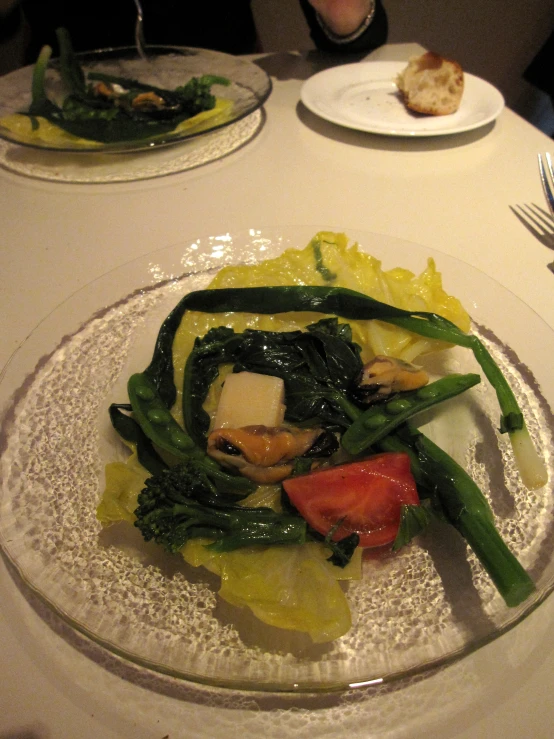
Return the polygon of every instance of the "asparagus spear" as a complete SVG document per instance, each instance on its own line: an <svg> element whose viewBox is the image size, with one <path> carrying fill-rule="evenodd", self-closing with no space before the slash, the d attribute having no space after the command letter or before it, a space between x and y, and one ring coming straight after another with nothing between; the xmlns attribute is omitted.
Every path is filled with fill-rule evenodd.
<svg viewBox="0 0 554 739"><path fill-rule="evenodd" d="M515 607L524 601L535 589L533 581L504 542L495 526L492 510L481 490L460 465L422 433L406 424L401 432L387 437L379 443L379 448L385 451L405 451L410 455L412 472L420 491L426 491L433 503L438 504L447 521L457 529L467 542L489 575L508 606Z"/></svg>

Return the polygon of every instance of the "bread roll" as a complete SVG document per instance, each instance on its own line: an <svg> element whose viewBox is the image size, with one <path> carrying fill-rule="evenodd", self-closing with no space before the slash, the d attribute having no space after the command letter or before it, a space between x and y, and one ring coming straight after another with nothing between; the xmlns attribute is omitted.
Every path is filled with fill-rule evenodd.
<svg viewBox="0 0 554 739"><path fill-rule="evenodd" d="M452 114L458 110L462 97L464 86L463 70L458 62L444 58L434 52L427 52L421 56L411 58L406 68L398 75L397 85L403 96L405 105L411 110L420 113L433 116Z"/></svg>

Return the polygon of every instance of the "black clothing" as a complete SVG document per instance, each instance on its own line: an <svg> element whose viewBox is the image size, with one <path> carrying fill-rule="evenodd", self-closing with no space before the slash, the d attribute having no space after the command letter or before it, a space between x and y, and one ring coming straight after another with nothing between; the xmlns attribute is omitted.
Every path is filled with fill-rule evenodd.
<svg viewBox="0 0 554 739"><path fill-rule="evenodd" d="M554 102L554 31L549 37L527 68L524 73L524 78L536 87L550 96Z"/></svg>
<svg viewBox="0 0 554 739"><path fill-rule="evenodd" d="M258 51L256 30L249 0L213 0L190 3L185 0L141 0L144 20L144 32L146 43L208 48L234 54L252 53ZM26 63L34 63L43 44L50 44L57 55L55 29L60 26L68 28L75 51L134 45L134 28L136 9L133 0L96 0L92 3L84 3L77 0L20 0L31 31L31 39L26 57ZM352 44L338 46L329 41L319 26L313 8L304 0L300 1L315 43L319 48L330 50L336 49L347 52L373 49L386 42L387 30L386 14L379 0L374 19L365 33Z"/></svg>
<svg viewBox="0 0 554 739"><path fill-rule="evenodd" d="M0 43L7 41L13 37L18 31L21 25L22 17L21 8L16 4L9 9L6 13L0 13Z"/></svg>

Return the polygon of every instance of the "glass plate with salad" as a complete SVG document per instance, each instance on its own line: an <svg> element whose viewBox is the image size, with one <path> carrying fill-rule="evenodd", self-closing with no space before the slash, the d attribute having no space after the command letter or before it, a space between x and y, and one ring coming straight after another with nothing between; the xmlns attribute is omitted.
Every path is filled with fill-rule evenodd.
<svg viewBox="0 0 554 739"><path fill-rule="evenodd" d="M6 368L0 390L9 407L2 429L0 542L22 578L74 627L133 662L188 680L232 688L271 691L335 690L418 674L463 656L511 629L551 592L554 581L552 496L553 384L548 362L554 342L551 330L517 298L481 272L446 255L383 235L351 232L347 237L308 226L200 238L141 258L104 276L66 301L36 329ZM223 459L207 455L226 381L245 372L272 378L284 374L286 412L278 427L301 435L316 428L339 440L339 448L309 447L285 460L254 471L237 435L216 438ZM427 375L425 383L387 393L380 385L351 395L349 382L377 355L397 358ZM371 504L350 501L360 474L381 480ZM310 368L303 376L297 361L299 347ZM526 467L529 440L539 455ZM386 395L366 407L363 402L376 391Z"/></svg>
<svg viewBox="0 0 554 739"><path fill-rule="evenodd" d="M260 108L271 93L271 79L262 69L250 61L215 51L183 47L147 46L147 60L142 59L134 48L115 48L75 54L68 36L60 29L60 58L52 59L49 46L42 50L35 64L7 75L0 80L0 137L13 143L53 151L112 153L136 152L173 144L229 126Z"/></svg>

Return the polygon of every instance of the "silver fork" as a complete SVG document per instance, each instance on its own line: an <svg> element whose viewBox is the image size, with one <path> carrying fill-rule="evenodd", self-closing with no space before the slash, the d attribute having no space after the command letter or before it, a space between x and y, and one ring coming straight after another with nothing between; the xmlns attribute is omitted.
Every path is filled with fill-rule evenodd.
<svg viewBox="0 0 554 739"><path fill-rule="evenodd" d="M143 60L147 60L147 56L145 50L145 43L143 27L143 12L140 0L134 0L137 12L135 27L135 42L138 53Z"/></svg>
<svg viewBox="0 0 554 739"><path fill-rule="evenodd" d="M541 154L539 152L538 157L539 173L545 196L550 212L546 211L535 204L514 207L510 206L510 208L523 225L544 245L549 248L554 249L554 197L543 161ZM554 181L554 173L550 154L546 153L545 157L546 163L551 180ZM547 266L554 274L554 262L547 264Z"/></svg>
<svg viewBox="0 0 554 739"><path fill-rule="evenodd" d="M551 214L554 214L554 198L551 186L550 186L541 154L539 152L538 156L538 160L540 176L546 200ZM546 153L545 157L548 170L551 180L554 181L554 173L550 153Z"/></svg>
<svg viewBox="0 0 554 739"><path fill-rule="evenodd" d="M551 249L554 249L554 219L547 211L534 204L529 205L519 206L514 207L509 206L513 213L520 221L542 244ZM548 269L554 273L554 261L547 264Z"/></svg>

